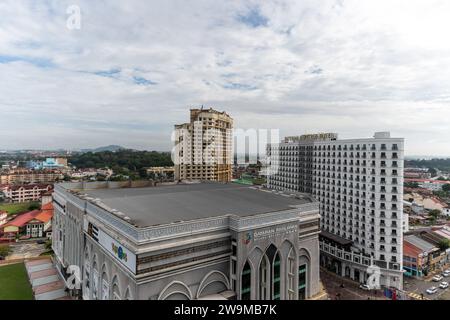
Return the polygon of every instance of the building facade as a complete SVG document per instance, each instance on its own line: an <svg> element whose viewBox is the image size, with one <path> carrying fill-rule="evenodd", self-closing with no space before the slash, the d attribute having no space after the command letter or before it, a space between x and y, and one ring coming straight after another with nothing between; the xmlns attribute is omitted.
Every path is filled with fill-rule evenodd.
<svg viewBox="0 0 450 320"><path fill-rule="evenodd" d="M8 239L14 239L18 238L22 239L37 238L46 237L47 233L51 232L52 221L53 213L53 207L52 203L47 203L39 210L35 210L19 215L15 218L5 224L0 228L3 233L3 238Z"/></svg>
<svg viewBox="0 0 450 320"><path fill-rule="evenodd" d="M320 202L322 221L321 263L339 274L365 283L375 268L380 270L380 285L402 289L402 263L403 169L403 154L404 138L391 138L389 133L381 132L368 139L360 139L338 140L337 134L324 134L289 137L280 143L269 145L267 150L271 173L267 178L267 187L277 190L309 192Z"/></svg>
<svg viewBox="0 0 450 320"><path fill-rule="evenodd" d="M179 125L175 125L175 149L173 156L175 167L175 181L192 180L229 182L232 178L233 143L233 120L227 113L209 109L190 109L190 122Z"/></svg>
<svg viewBox="0 0 450 320"><path fill-rule="evenodd" d="M298 194L290 196L271 191L232 184L196 184L138 188L105 189L94 183L86 184L87 189L82 189L80 184L57 184L54 196L55 215L53 229L53 244L58 268L66 279L71 278L67 268L73 264L80 269L81 293L82 299L115 300L128 299L150 300L233 299L243 300L268 299L272 300L284 299L293 300L310 298L319 293L319 244L318 237L320 230L318 204L308 196ZM132 199L135 210L141 203L143 215L138 215L126 210L128 203L116 202L115 197L123 194ZM154 208L149 211L145 198L152 202ZM182 204L179 208L173 204L178 202ZM183 221L173 222L181 217Z"/></svg>
<svg viewBox="0 0 450 320"><path fill-rule="evenodd" d="M408 235L404 237L403 248L403 267L405 271L405 275L419 278L427 275L431 272L436 269L434 256L439 256L439 249L432 244L425 241L414 235Z"/></svg>
<svg viewBox="0 0 450 320"><path fill-rule="evenodd" d="M2 189L5 199L15 203L34 201L39 201L43 194L53 191L53 185L49 184L26 184L24 185L9 185L2 187Z"/></svg>
<svg viewBox="0 0 450 320"><path fill-rule="evenodd" d="M54 170L31 170L17 169L15 170L11 170L0 175L0 184L30 184L52 183L59 180L63 180L64 176L60 171Z"/></svg>

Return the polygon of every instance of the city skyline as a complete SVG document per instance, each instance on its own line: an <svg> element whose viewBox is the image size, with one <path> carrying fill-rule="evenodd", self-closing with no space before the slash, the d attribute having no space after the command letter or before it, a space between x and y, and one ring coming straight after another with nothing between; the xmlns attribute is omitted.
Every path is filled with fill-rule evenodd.
<svg viewBox="0 0 450 320"><path fill-rule="evenodd" d="M235 128L280 129L280 136L320 132L339 132L340 138L367 137L374 131L390 131L394 137L405 137L405 155L450 155L449 128L438 121L450 117L448 81L450 77L448 53L450 45L444 38L449 25L445 17L450 5L447 1L382 1L369 3L357 1L316 1L263 3L254 1L218 3L173 1L168 3L110 2L108 6L84 1L35 2L31 1L5 1L0 6L0 84L2 88L0 99L2 138L0 149L81 149L113 144L138 149L169 151L172 144L170 137L174 124L184 122L190 107L204 106L226 111L235 119ZM67 29L68 9L73 4L81 10L81 29Z"/></svg>

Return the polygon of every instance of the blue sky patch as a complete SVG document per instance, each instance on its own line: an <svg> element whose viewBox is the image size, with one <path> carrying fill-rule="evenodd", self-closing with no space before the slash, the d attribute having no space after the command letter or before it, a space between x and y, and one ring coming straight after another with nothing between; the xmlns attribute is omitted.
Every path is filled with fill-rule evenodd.
<svg viewBox="0 0 450 320"><path fill-rule="evenodd" d="M15 56L5 55L0 55L0 64L5 64L13 62L17 62L19 61L28 63L33 64L33 65L38 67L45 68L54 67L54 66L53 62L49 59L38 58L34 57Z"/></svg>
<svg viewBox="0 0 450 320"><path fill-rule="evenodd" d="M248 13L244 15L239 15L238 17L238 21L245 24L250 27L255 28L263 26L267 26L268 22L268 18L261 14L260 9L257 7L250 9Z"/></svg>
<svg viewBox="0 0 450 320"><path fill-rule="evenodd" d="M151 85L155 85L158 83L148 79L146 79L142 77L134 76L133 79L134 83L139 85L143 85L147 86Z"/></svg>
<svg viewBox="0 0 450 320"><path fill-rule="evenodd" d="M233 83L228 83L222 86L226 89L241 90L246 91L254 90L258 89L256 88L258 87L247 84L239 83L231 82Z"/></svg>
<svg viewBox="0 0 450 320"><path fill-rule="evenodd" d="M94 72L95 75L106 77L115 78L120 74L121 70L120 68L115 68L110 70L100 71Z"/></svg>

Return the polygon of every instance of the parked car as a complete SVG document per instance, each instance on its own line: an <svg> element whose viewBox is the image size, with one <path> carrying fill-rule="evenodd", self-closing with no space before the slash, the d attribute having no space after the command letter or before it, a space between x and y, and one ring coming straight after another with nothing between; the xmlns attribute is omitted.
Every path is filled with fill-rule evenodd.
<svg viewBox="0 0 450 320"><path fill-rule="evenodd" d="M447 269L443 272L447 273L450 273L450 269Z"/></svg>
<svg viewBox="0 0 450 320"><path fill-rule="evenodd" d="M435 276L431 279L435 282L439 282L444 278L440 275L437 275Z"/></svg>
<svg viewBox="0 0 450 320"><path fill-rule="evenodd" d="M443 272L442 275L442 276L447 277L449 277L450 276L450 272L447 272L447 270ZM448 271L450 271L449 269Z"/></svg>
<svg viewBox="0 0 450 320"><path fill-rule="evenodd" d="M439 287L442 289L445 289L449 287L449 283L444 281L445 282L441 282Z"/></svg>
<svg viewBox="0 0 450 320"><path fill-rule="evenodd" d="M434 294L438 291L437 287L432 287L428 289L427 288L426 292L431 295L432 294Z"/></svg>
<svg viewBox="0 0 450 320"><path fill-rule="evenodd" d="M39 239L41 240L37 240L37 244L45 244L46 242L46 240Z"/></svg>
<svg viewBox="0 0 450 320"><path fill-rule="evenodd" d="M360 284L359 288L366 291L370 291L371 290L369 286L366 284Z"/></svg>

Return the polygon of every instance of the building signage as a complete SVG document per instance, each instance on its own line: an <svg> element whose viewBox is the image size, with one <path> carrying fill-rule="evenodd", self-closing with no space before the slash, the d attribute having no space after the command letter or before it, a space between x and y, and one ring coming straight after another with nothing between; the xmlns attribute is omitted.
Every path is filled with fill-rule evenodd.
<svg viewBox="0 0 450 320"><path fill-rule="evenodd" d="M136 273L136 255L127 248L117 241L110 236L101 229L92 224L93 223L85 221L84 230L91 238L97 242L117 260L134 274Z"/></svg>
<svg viewBox="0 0 450 320"><path fill-rule="evenodd" d="M290 136L285 138L285 141L290 141L294 142L299 141L317 141L336 140L337 138L337 134L335 133L320 133L316 134L309 134L298 136Z"/></svg>
<svg viewBox="0 0 450 320"><path fill-rule="evenodd" d="M298 225L296 224L294 225L283 226L279 226L272 228L260 230L257 230L253 232L253 238L255 241L262 240L275 237L282 234L284 235L292 233L297 231L298 229Z"/></svg>

